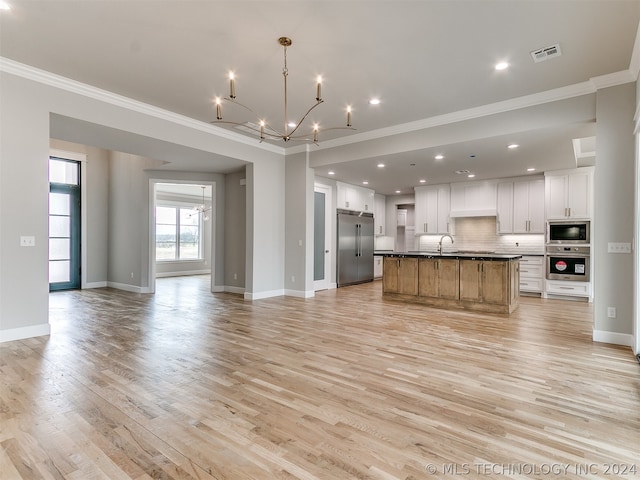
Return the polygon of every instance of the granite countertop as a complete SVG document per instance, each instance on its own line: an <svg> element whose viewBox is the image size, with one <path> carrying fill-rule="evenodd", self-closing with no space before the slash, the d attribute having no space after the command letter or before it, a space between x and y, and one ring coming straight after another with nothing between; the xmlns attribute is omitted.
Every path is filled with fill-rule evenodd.
<svg viewBox="0 0 640 480"><path fill-rule="evenodd" d="M521 258L523 254L500 253L484 251L446 251L442 253L425 251L418 251L396 252L390 251L375 251L374 255L380 256L404 258L405 257L428 258L445 258L466 259L489 260L512 260Z"/></svg>

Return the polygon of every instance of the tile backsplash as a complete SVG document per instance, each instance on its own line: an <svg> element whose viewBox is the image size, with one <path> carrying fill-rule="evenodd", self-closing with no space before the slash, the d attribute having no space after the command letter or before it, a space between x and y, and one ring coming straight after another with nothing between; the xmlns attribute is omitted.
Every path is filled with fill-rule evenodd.
<svg viewBox="0 0 640 480"><path fill-rule="evenodd" d="M544 253L544 234L497 235L496 217L473 217L455 218L454 223L454 238L455 242L453 246L447 237L443 242L443 251L465 250L494 251L508 253L520 253L524 254L531 253ZM416 250L436 251L441 235L423 235L416 238Z"/></svg>

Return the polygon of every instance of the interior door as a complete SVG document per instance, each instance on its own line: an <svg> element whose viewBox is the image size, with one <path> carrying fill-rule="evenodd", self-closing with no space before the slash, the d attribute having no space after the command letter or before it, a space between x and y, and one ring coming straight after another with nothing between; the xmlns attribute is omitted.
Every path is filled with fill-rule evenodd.
<svg viewBox="0 0 640 480"><path fill-rule="evenodd" d="M314 291L329 289L331 274L331 221L332 219L330 201L332 191L331 187L323 185L316 185L314 190Z"/></svg>
<svg viewBox="0 0 640 480"><path fill-rule="evenodd" d="M49 285L50 291L81 288L81 274L80 241L81 237L80 224L81 193L80 188L80 171L78 162L55 158L50 158L49 225Z"/></svg>

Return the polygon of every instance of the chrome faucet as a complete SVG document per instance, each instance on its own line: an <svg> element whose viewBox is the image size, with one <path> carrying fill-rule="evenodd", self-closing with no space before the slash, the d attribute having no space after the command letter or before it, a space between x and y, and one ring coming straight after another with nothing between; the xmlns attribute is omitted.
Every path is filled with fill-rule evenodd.
<svg viewBox="0 0 640 480"><path fill-rule="evenodd" d="M454 241L453 237L449 234L445 234L443 235L442 235L439 241L438 248L438 253L442 254L442 243L444 238L447 237L451 239L451 242L453 245Z"/></svg>

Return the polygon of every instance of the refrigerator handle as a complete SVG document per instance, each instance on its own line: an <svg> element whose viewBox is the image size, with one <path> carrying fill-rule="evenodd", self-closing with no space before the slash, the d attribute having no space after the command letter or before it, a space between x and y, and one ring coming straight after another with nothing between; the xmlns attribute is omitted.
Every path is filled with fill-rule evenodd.
<svg viewBox="0 0 640 480"><path fill-rule="evenodd" d="M357 224L356 227L357 236L356 242L357 240L357 251L356 256L360 257L362 253L361 248L361 224Z"/></svg>

